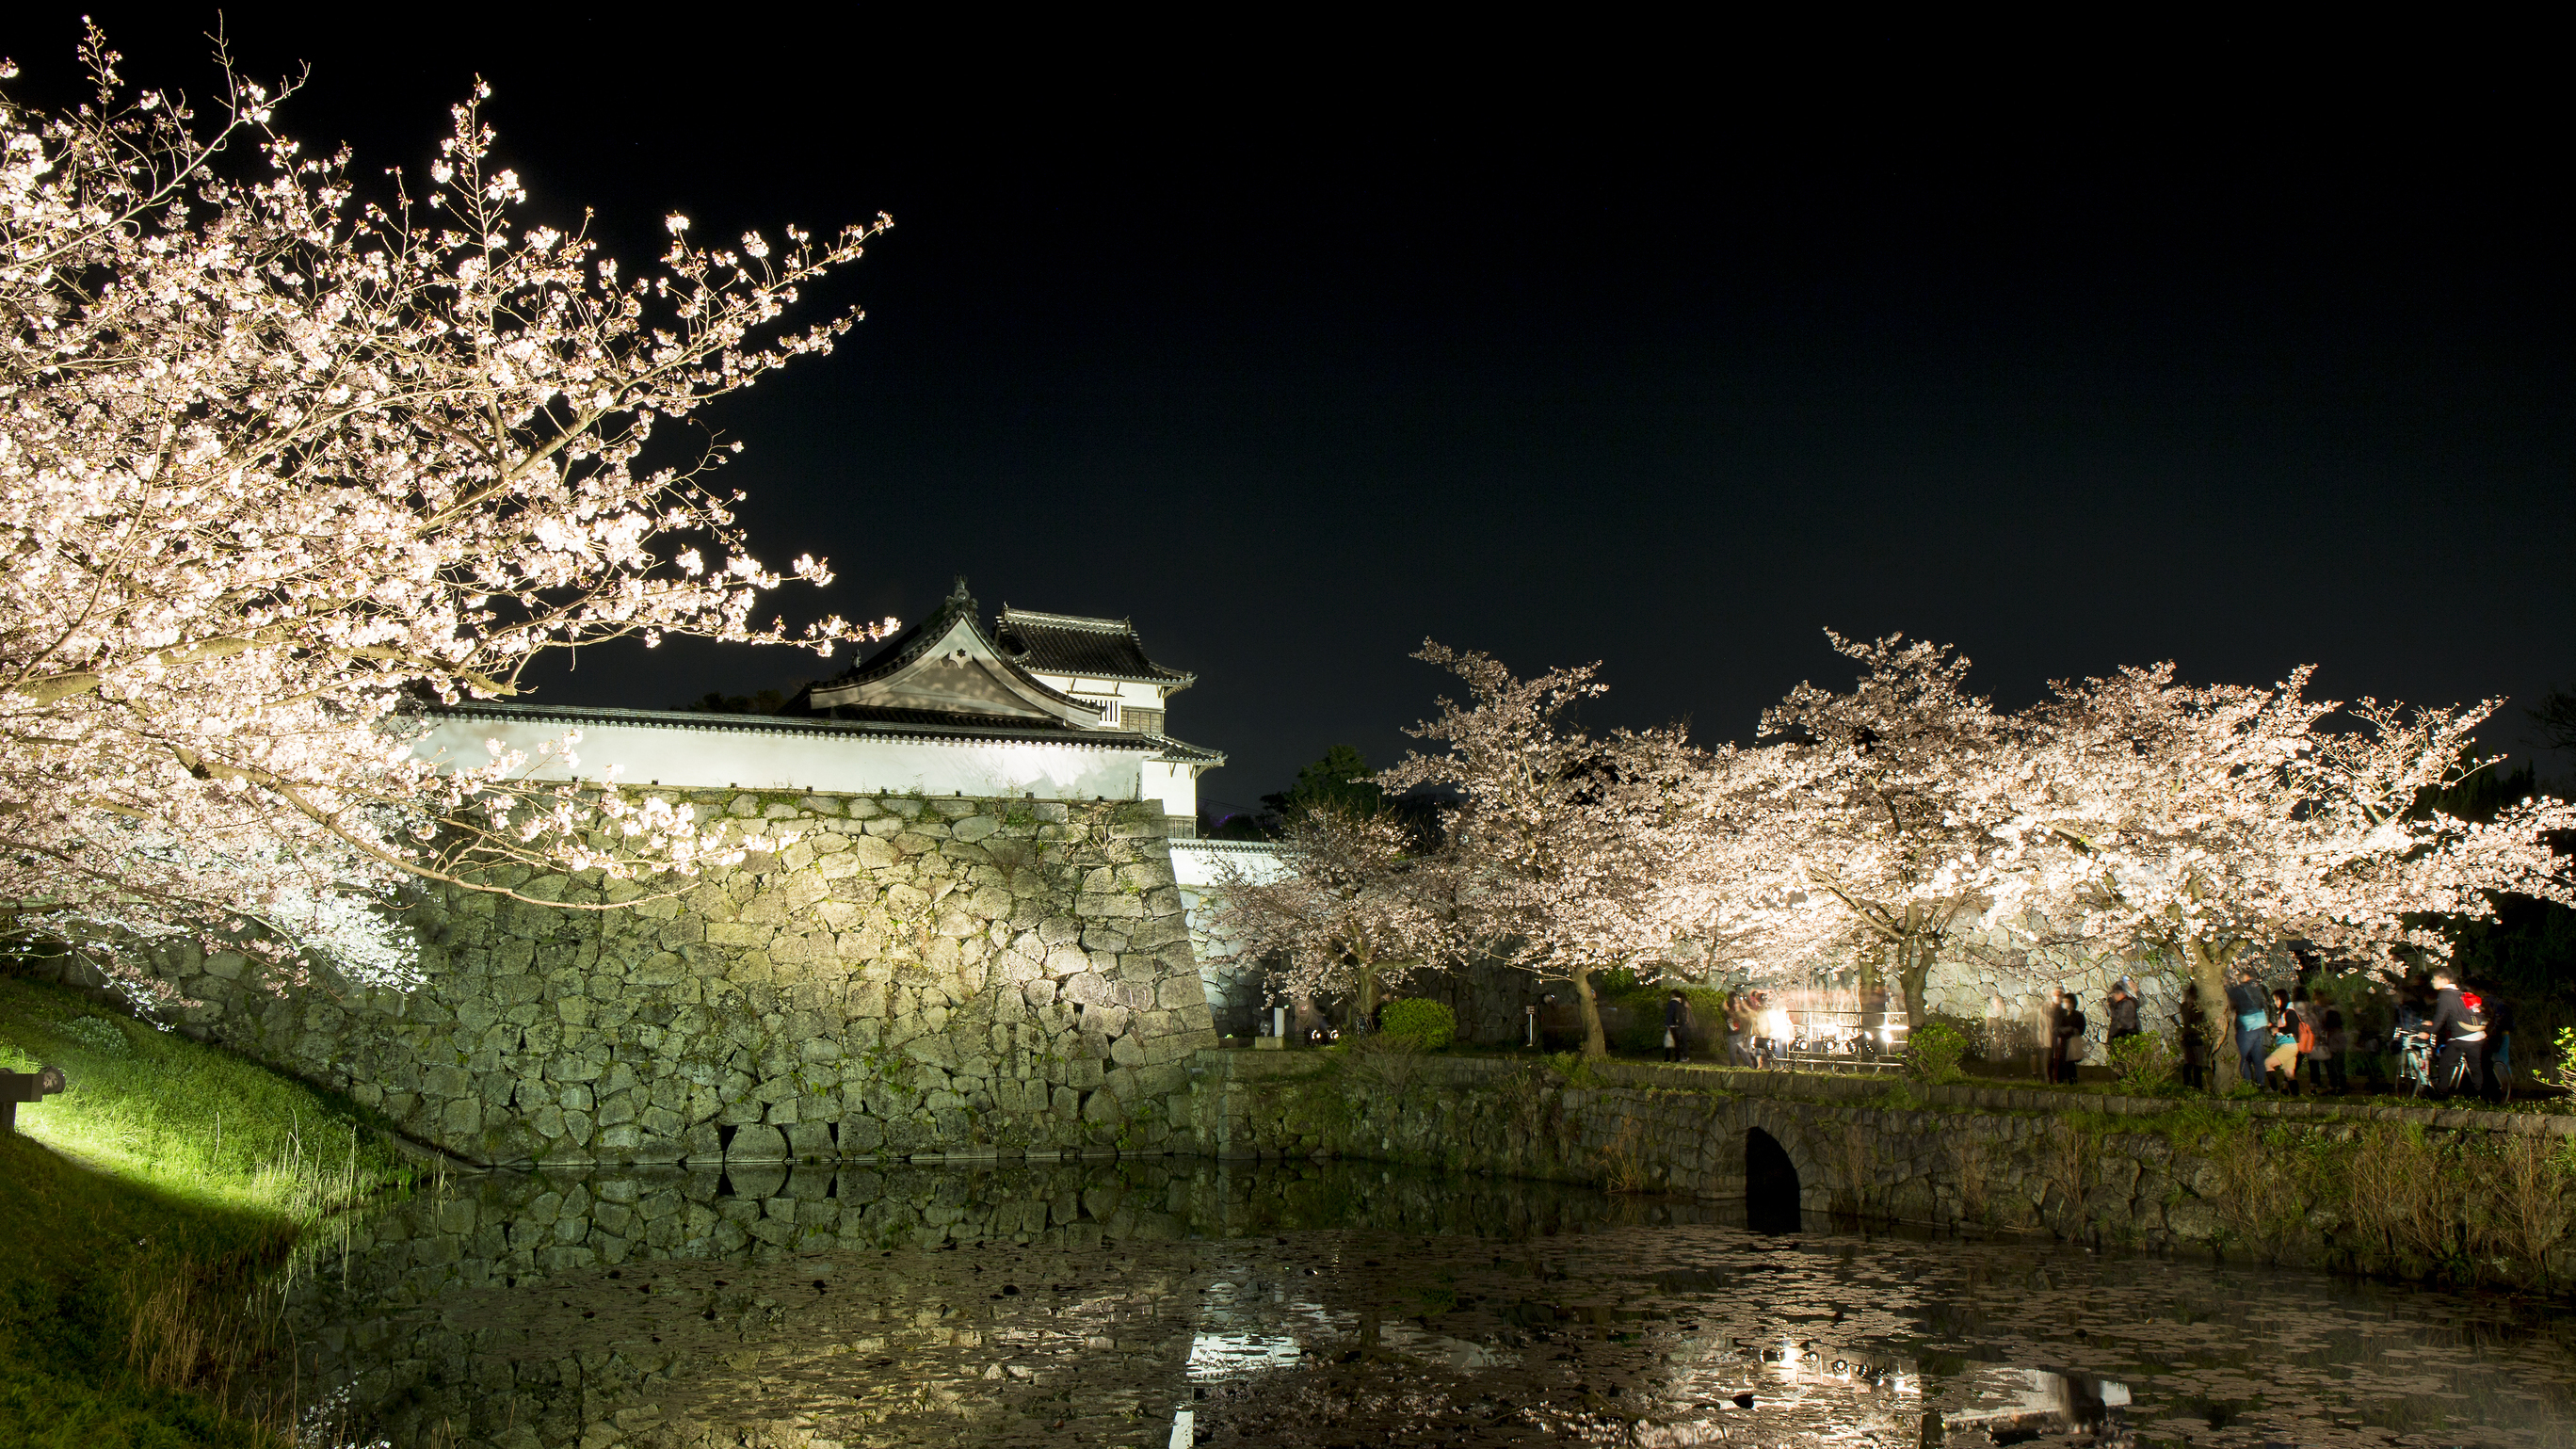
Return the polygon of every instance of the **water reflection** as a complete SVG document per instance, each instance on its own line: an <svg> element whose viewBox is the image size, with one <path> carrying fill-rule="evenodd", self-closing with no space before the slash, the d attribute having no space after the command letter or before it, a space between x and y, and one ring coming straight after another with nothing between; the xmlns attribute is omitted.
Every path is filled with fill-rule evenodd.
<svg viewBox="0 0 2576 1449"><path fill-rule="evenodd" d="M988 1170L912 1169L496 1178L382 1207L293 1289L290 1312L323 1384L347 1390L396 1444L723 1446L923 1444L1337 1445L1370 1442L1977 1446L2020 1443L2567 1445L2571 1332L2530 1303L2029 1245L1837 1235L1816 1222L1789 1236L1752 1235L1708 1208L1538 1184L1433 1177L1354 1164L1228 1165L1169 1159Z"/></svg>

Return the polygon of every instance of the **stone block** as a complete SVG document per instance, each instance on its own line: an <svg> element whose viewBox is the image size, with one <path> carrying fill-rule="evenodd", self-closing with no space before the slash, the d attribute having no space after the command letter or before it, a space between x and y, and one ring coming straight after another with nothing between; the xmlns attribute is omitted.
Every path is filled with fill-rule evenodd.
<svg viewBox="0 0 2576 1449"><path fill-rule="evenodd" d="M463 1097L446 1103L440 1115L438 1124L443 1143L480 1161L474 1140L481 1133L483 1122L482 1102L476 1097Z"/></svg>
<svg viewBox="0 0 2576 1449"><path fill-rule="evenodd" d="M730 1172L734 1163L759 1164L785 1163L790 1160L789 1142L784 1133L776 1127L763 1124L751 1124L735 1128L731 1142L724 1147L724 1158Z"/></svg>

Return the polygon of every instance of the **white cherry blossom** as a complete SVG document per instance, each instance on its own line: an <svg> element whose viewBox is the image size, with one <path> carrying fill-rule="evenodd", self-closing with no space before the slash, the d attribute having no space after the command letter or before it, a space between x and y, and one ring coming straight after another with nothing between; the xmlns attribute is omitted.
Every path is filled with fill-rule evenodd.
<svg viewBox="0 0 2576 1449"><path fill-rule="evenodd" d="M50 116L0 96L0 772L0 895L16 920L99 945L174 936L264 948L292 969L293 948L357 917L319 902L383 903L419 880L514 895L531 872L597 872L605 904L650 892L644 878L738 857L744 842L681 807L603 783L533 784L520 757L428 762L412 754L423 707L521 693L529 664L549 650L625 637L792 642L752 611L782 577L753 559L710 472L730 452L688 428L709 401L831 344L857 314L782 328L803 288L858 257L886 219L819 241L792 226L754 248L700 250L676 229L652 276L621 274L582 233L522 224L520 178L492 167L480 86L431 166L434 194L361 199L347 153L317 159L272 129L274 91L235 74L204 120L182 96L128 90L95 29L82 49L98 85L94 102ZM833 617L792 640L820 650L874 631ZM793 575L819 585L829 568L805 557Z"/></svg>

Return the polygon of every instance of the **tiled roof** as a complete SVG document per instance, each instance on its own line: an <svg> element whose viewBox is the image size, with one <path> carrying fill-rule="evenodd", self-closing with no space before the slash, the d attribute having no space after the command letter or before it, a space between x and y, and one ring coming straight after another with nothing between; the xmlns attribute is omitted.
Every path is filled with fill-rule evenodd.
<svg viewBox="0 0 2576 1449"><path fill-rule="evenodd" d="M799 714L769 715L506 704L495 702L476 702L450 707L430 707L431 716L607 725L730 733L766 733L859 739L899 737L998 740L1125 750L1152 750L1162 743L1145 735L1073 727L1054 719L899 709L844 708L831 715Z"/></svg>
<svg viewBox="0 0 2576 1449"><path fill-rule="evenodd" d="M1167 669L1148 658L1130 621L1044 613L1005 607L997 620L994 639L1005 656L1027 669L1074 676L1165 684L1176 690L1194 682L1195 674Z"/></svg>
<svg viewBox="0 0 2576 1449"><path fill-rule="evenodd" d="M1223 752L1189 744L1166 736L1146 735L1158 748L1157 758L1168 762L1213 765L1221 765L1228 758Z"/></svg>

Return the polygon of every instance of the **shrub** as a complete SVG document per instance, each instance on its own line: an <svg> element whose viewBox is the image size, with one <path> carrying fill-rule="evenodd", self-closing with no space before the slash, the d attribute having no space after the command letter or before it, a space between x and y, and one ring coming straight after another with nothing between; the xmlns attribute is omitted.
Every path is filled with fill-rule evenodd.
<svg viewBox="0 0 2576 1449"><path fill-rule="evenodd" d="M1605 1033L1614 1051L1638 1055L1661 1052L1668 995L1677 990L1683 994L1690 1013L1691 1050L1722 1056L1725 1046L1724 992L1710 987L1685 983L1669 978L1639 983L1627 971L1602 974L1598 1001L1605 1015Z"/></svg>
<svg viewBox="0 0 2576 1449"><path fill-rule="evenodd" d="M1380 1015L1380 1031L1387 1036L1411 1038L1421 1050L1434 1051L1444 1048L1455 1038L1456 1018L1452 1009L1444 1003L1418 998L1405 998L1384 1005Z"/></svg>
<svg viewBox="0 0 2576 1449"><path fill-rule="evenodd" d="M1935 1084L1956 1082L1965 1079L1959 1063L1969 1046L1968 1038L1955 1027L1936 1019L1912 1034L1905 1050L1906 1074L1916 1081Z"/></svg>
<svg viewBox="0 0 2576 1449"><path fill-rule="evenodd" d="M2175 1084L2179 1064L2162 1036L2152 1033L2143 1033L2111 1043L2107 1063L2123 1089L2138 1095L2162 1095L2171 1090Z"/></svg>

